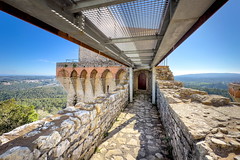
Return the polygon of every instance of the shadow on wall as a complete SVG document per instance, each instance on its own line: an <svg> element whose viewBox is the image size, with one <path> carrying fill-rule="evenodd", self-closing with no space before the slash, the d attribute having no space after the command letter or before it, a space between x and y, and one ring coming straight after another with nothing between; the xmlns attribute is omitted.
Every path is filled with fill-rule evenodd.
<svg viewBox="0 0 240 160"><path fill-rule="evenodd" d="M60 69L57 73L57 79L62 85L67 92L68 94L67 106L73 106L77 103L79 102L83 102L90 103L95 100L95 98L101 95L110 93L116 90L118 84L119 85L126 84L126 78L127 72L125 67L114 66L114 67L80 67L70 68L72 67L67 67Z"/></svg>

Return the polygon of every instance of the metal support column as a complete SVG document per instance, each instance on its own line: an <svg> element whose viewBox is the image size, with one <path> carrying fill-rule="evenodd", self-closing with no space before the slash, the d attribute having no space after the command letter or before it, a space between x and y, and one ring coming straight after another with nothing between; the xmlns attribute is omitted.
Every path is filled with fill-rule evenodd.
<svg viewBox="0 0 240 160"><path fill-rule="evenodd" d="M130 66L129 71L129 95L130 93L129 98L130 102L133 102L133 70Z"/></svg>
<svg viewBox="0 0 240 160"><path fill-rule="evenodd" d="M152 69L152 104L156 104L156 70L154 66Z"/></svg>

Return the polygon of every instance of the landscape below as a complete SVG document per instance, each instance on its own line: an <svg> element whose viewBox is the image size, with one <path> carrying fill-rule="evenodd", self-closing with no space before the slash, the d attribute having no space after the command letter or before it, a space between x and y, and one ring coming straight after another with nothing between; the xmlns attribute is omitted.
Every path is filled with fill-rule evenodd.
<svg viewBox="0 0 240 160"><path fill-rule="evenodd" d="M165 127L166 133L172 146L173 159L202 159L211 160L220 159L224 160L239 159L240 152L240 107L225 97L214 95L210 95L206 92L182 87L183 83L172 80L171 71L166 67L159 67L156 75L157 83L157 105L164 128ZM40 159L49 158L76 159L78 158L89 159L94 152L96 147L99 145L113 123L128 102L128 84L123 85L119 85L115 91L104 96L97 97L95 103L91 104L83 103L76 104L75 107L68 107L54 115L32 123L19 127L8 133L4 133L0 138L0 159L13 159L16 155L23 159Z"/></svg>

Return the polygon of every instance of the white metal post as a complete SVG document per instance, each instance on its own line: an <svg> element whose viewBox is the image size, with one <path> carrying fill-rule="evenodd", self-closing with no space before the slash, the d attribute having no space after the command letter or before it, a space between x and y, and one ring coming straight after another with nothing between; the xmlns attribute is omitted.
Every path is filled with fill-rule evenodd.
<svg viewBox="0 0 240 160"><path fill-rule="evenodd" d="M129 94L130 98L130 102L133 102L133 70L130 66L129 71L129 93L130 95Z"/></svg>
<svg viewBox="0 0 240 160"><path fill-rule="evenodd" d="M154 66L152 69L152 104L156 104L156 70Z"/></svg>

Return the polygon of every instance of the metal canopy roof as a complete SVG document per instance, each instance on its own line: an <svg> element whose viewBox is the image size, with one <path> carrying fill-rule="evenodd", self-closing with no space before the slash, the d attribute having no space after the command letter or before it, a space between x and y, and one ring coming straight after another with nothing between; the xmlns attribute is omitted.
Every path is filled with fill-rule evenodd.
<svg viewBox="0 0 240 160"><path fill-rule="evenodd" d="M123 64L137 68L146 67L151 67L155 66L161 61L186 39L192 33L228 0L203 0L199 1L179 0L57 0L0 0L0 9L22 19L78 44L117 61Z"/></svg>

